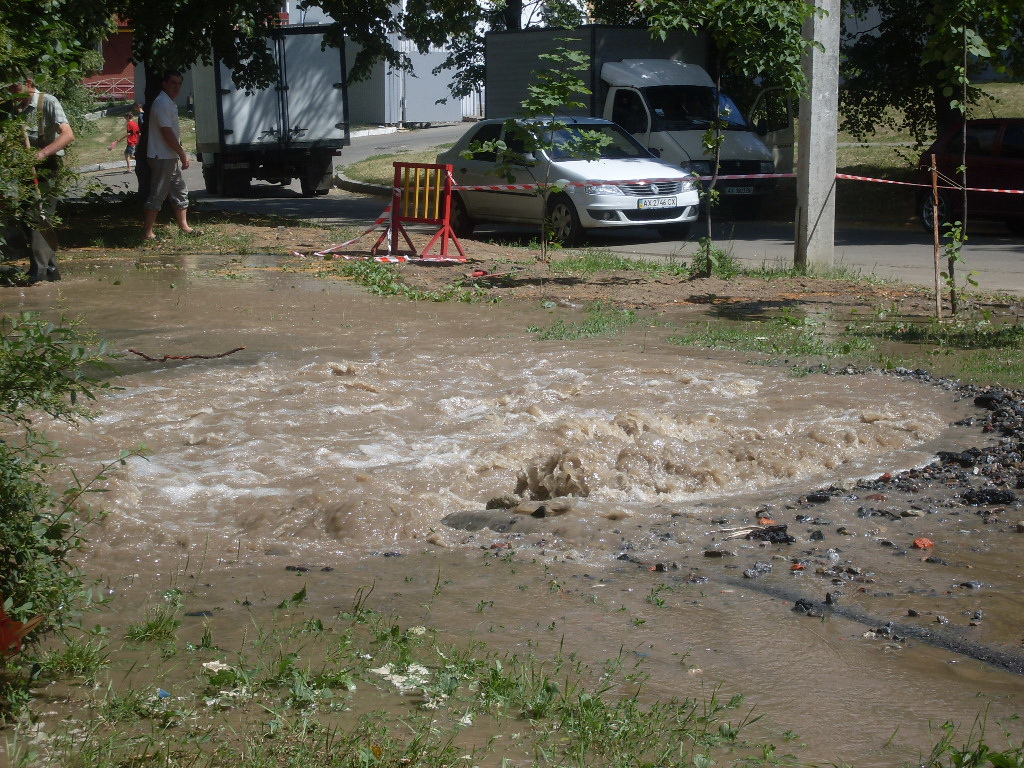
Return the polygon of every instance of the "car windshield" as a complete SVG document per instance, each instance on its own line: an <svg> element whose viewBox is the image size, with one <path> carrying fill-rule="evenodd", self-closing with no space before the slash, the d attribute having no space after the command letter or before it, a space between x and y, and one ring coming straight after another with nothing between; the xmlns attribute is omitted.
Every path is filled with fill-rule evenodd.
<svg viewBox="0 0 1024 768"><path fill-rule="evenodd" d="M609 159L652 158L650 152L619 126L614 124L582 124L567 126L556 131L551 137L553 148L550 153L552 160L581 159Z"/></svg>
<svg viewBox="0 0 1024 768"><path fill-rule="evenodd" d="M705 129L710 126L715 114L715 88L702 86L667 85L646 87L643 91L651 108L654 118L660 126L660 130L682 130ZM749 126L739 109L728 95L718 92L719 115L725 122L726 130L749 130Z"/></svg>

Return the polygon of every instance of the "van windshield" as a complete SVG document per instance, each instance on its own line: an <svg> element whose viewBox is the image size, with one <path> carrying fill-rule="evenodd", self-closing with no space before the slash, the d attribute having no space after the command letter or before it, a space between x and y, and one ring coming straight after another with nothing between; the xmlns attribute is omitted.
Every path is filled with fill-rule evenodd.
<svg viewBox="0 0 1024 768"><path fill-rule="evenodd" d="M715 116L716 89L703 86L664 85L644 88L643 91L650 107L655 125L654 129L663 131L705 129L709 127ZM739 109L729 96L723 93L718 93L719 116L725 121L725 130L750 130L749 125Z"/></svg>

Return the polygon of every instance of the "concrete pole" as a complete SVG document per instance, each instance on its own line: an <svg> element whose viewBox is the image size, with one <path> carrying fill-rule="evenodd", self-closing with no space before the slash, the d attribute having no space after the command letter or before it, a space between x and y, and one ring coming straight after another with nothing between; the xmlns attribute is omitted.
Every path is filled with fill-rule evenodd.
<svg viewBox="0 0 1024 768"><path fill-rule="evenodd" d="M804 37L821 46L824 50L815 47L803 57L803 69L808 82L808 95L800 99L797 174L797 202L794 263L799 268L830 267L833 263L835 204L835 178L838 123L838 79L841 14L841 0L815 0L815 5L828 13L820 16L816 14L804 23Z"/></svg>

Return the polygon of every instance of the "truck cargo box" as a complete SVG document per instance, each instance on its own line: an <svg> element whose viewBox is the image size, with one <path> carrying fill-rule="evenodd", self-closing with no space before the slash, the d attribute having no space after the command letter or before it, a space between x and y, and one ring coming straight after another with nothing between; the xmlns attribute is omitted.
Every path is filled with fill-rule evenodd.
<svg viewBox="0 0 1024 768"><path fill-rule="evenodd" d="M215 194L243 194L253 178L284 184L298 178L304 195L324 194L331 186L333 159L350 140L344 50L323 45L324 26L310 26L280 27L266 42L278 67L278 80L267 87L250 92L236 85L231 73L214 50L214 65L197 64L193 71L197 149L208 191Z"/></svg>

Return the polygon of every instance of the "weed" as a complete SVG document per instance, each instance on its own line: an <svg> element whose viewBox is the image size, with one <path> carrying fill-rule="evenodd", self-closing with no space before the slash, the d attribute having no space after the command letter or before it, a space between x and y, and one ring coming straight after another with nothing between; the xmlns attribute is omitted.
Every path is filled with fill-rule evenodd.
<svg viewBox="0 0 1024 768"><path fill-rule="evenodd" d="M180 591L172 590L165 593L162 601L152 606L147 610L145 619L141 622L129 625L125 633L126 639L136 642L171 643L176 637L177 630L182 624L178 617L183 605Z"/></svg>
<svg viewBox="0 0 1024 768"><path fill-rule="evenodd" d="M385 296L400 296L413 301L430 301L439 302L456 301L472 303L487 298L487 291L476 285L463 285L460 280L440 291L424 291L413 288L403 283L393 266L371 260L359 261L337 261L332 260L330 266L320 270L320 274L337 275L350 278L376 295Z"/></svg>
<svg viewBox="0 0 1024 768"><path fill-rule="evenodd" d="M646 602L657 607L664 607L666 603L665 599L660 595L666 591L671 591L671 587L663 583L659 583L659 584L651 588L648 594L645 598L645 602Z"/></svg>
<svg viewBox="0 0 1024 768"><path fill-rule="evenodd" d="M673 336L668 339L671 343L690 346L699 346L762 353L772 358L785 357L836 357L854 352L865 353L873 350L873 345L864 335L857 333L852 326L837 333L833 331L822 322L811 318L800 318L790 312L766 321L746 322L729 325L708 323L700 330Z"/></svg>
<svg viewBox="0 0 1024 768"><path fill-rule="evenodd" d="M685 264L674 262L666 263L615 255L607 252L588 250L576 255L552 261L550 267L552 273L581 274L588 275L604 271L640 271L679 276L689 276L689 271Z"/></svg>
<svg viewBox="0 0 1024 768"><path fill-rule="evenodd" d="M620 310L602 303L593 303L586 307L586 319L581 322L566 322L560 318L546 329L536 326L527 327L529 332L537 334L538 340L566 340L588 338L617 333L641 320L634 310Z"/></svg>
<svg viewBox="0 0 1024 768"><path fill-rule="evenodd" d="M66 677L78 678L87 683L93 682L99 672L109 665L109 649L105 633L101 628L80 636L70 635L66 637L63 647L46 654L41 663L46 675L51 678Z"/></svg>

